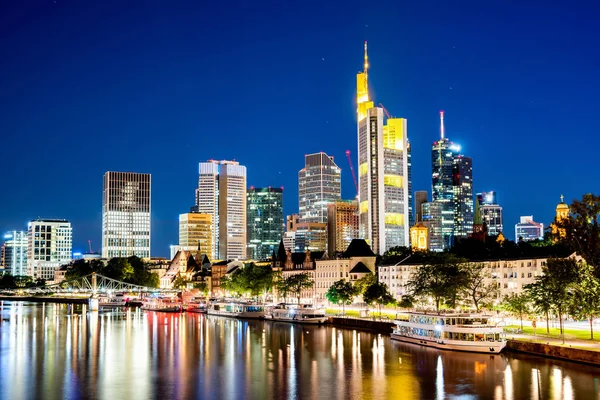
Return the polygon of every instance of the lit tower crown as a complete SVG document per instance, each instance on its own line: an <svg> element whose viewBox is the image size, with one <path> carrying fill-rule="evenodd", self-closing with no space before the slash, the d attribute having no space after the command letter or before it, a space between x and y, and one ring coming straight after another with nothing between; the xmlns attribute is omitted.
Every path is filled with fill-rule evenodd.
<svg viewBox="0 0 600 400"><path fill-rule="evenodd" d="M357 106L358 104L357 112L359 121L366 117L366 111L374 106L373 102L369 100L368 79L368 67L369 69L367 46L367 40L364 43L364 60L363 71L357 74Z"/></svg>
<svg viewBox="0 0 600 400"><path fill-rule="evenodd" d="M444 139L445 134L444 119L444 110L440 111L440 129L441 139Z"/></svg>

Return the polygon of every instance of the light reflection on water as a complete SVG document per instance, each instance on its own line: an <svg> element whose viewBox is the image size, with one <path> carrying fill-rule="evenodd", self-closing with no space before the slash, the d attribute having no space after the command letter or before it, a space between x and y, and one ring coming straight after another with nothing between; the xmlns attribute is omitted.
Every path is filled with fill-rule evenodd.
<svg viewBox="0 0 600 400"><path fill-rule="evenodd" d="M83 306L16 303L0 302L0 398L15 399L89 398L110 399L217 398L230 399L253 398L345 399L350 398L380 399L389 398L415 399L452 398L517 399L599 399L600 368L510 353L494 356L440 351L392 341L386 336L350 330L272 322L247 321L191 314L145 313L139 310L88 313Z"/></svg>

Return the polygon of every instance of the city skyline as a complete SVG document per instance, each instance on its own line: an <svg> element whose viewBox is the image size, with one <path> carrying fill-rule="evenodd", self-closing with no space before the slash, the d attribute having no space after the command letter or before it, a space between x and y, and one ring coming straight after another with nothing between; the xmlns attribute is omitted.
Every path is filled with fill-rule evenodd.
<svg viewBox="0 0 600 400"><path fill-rule="evenodd" d="M598 82L593 78L594 55L589 54L586 41L571 40L566 58L559 48L566 38L577 39L591 22L584 11L576 23L551 7L544 10L545 22L533 19L536 25L554 24L559 29L545 30L543 44L531 31L532 17L540 11L534 6L519 7L521 19L511 20L512 32L502 31L503 21L513 17L484 4L462 16L446 4L433 11L414 6L401 11L410 21L394 33L389 23L401 10L393 6L385 15L372 12L341 15L332 33L325 22L335 14L333 7L325 6L320 17L302 11L295 17L286 16L287 5L277 5L281 21L247 26L248 38L240 38L240 30L221 38L217 29L225 20L218 18L201 28L181 10L156 9L162 24L179 26L171 32L151 34L156 26L147 20L137 21L130 31L127 23L140 9L124 6L120 17L110 13L109 5L97 5L93 15L82 6L70 3L70 13L64 13L64 4L38 6L16 6L1 13L8 34L1 39L11 57L6 60L0 102L5 110L0 129L8 134L0 155L7 165L24 165L7 176L6 187L13 187L13 195L1 198L0 232L25 229L27 221L39 217L69 219L73 228L74 250L87 251L89 239L95 252L101 249L100 177L106 170L143 171L153 175L152 255L168 256L168 245L177 243L178 217L193 201L197 163L206 158L235 159L248 167L248 185L285 187L284 214L297 212L297 172L304 154L322 151L335 157L342 170L342 199L353 199L355 191L344 153L348 148L356 155L356 119L352 98L356 59L364 39L369 40L370 54L376 72L371 76L377 97L396 115L408 118L412 151L413 189L431 192L428 148L436 137L437 112L444 108L451 137L476 163L473 192L496 190L503 212L505 234L513 240L512 228L521 215L532 215L548 226L561 192L568 203L591 190L592 150L561 148L568 167L551 164L541 167L566 131L573 140L591 140ZM259 108L273 107L274 127L261 128L256 144L245 140L246 121L254 122ZM284 33L304 17L314 22L304 42ZM38 24L21 24L23 15L32 10L48 15ZM238 70L223 48L239 49L245 62ZM298 118L285 135L302 140L279 139L280 123ZM216 42L207 50L193 33L197 28ZM215 121L233 114L237 117L223 127L206 119L216 111ZM29 179L42 165L49 179L39 179L34 188ZM263 160L258 156L269 140L276 151ZM94 34L103 18L114 25L115 29ZM65 68L63 60L73 51L83 55ZM400 39L407 36L422 36L423 31L431 33L412 43ZM43 59L46 73L40 74L31 69ZM75 42L73 32L80 32L91 40ZM116 66L109 55L116 51L123 56ZM229 17L240 21L243 13L235 9ZM278 36L271 41L253 40L262 35ZM178 155L159 151L176 145ZM250 73L257 83L239 81ZM22 163L25 148L32 163ZM67 151L70 157L54 157L58 151ZM189 15L201 15L199 9L191 8ZM120 139L126 144L116 147L111 143ZM235 99L227 93L238 87ZM227 104L218 110L209 104ZM163 66L146 70L149 63ZM224 128L224 135L210 134ZM485 49L492 37L495 45ZM570 182L561 188L555 182ZM53 54L43 48L56 48Z"/></svg>

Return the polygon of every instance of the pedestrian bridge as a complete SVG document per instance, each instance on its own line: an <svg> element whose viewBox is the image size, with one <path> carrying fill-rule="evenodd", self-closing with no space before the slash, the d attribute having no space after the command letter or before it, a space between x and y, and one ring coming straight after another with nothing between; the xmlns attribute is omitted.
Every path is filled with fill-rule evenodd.
<svg viewBox="0 0 600 400"><path fill-rule="evenodd" d="M74 279L58 283L45 286L9 289L0 289L1 294L37 295L68 294L74 295L78 294L83 295L115 294L126 293L177 293L181 290L155 288L142 286L116 280L96 273L90 273L90 274Z"/></svg>

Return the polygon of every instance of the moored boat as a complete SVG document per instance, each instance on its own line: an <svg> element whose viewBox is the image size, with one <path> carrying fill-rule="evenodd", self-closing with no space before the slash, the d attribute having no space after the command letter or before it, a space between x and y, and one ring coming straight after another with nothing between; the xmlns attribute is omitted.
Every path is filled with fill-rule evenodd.
<svg viewBox="0 0 600 400"><path fill-rule="evenodd" d="M494 324L491 316L468 314L443 314L409 313L409 320L394 320L396 326L392 333L390 338L410 343L428 346L442 349L496 354L500 353L507 343L502 328Z"/></svg>
<svg viewBox="0 0 600 400"><path fill-rule="evenodd" d="M264 318L266 310L265 306L253 303L220 302L213 302L208 305L207 314L213 315L242 318Z"/></svg>
<svg viewBox="0 0 600 400"><path fill-rule="evenodd" d="M310 324L322 324L328 320L324 309L315 308L309 305L298 307L298 305L291 305L281 304L272 308L264 318L276 321Z"/></svg>
<svg viewBox="0 0 600 400"><path fill-rule="evenodd" d="M185 306L185 310L186 312L197 313L207 313L208 308L206 302L190 302Z"/></svg>
<svg viewBox="0 0 600 400"><path fill-rule="evenodd" d="M145 299L141 308L143 310L155 312L182 312L183 308L181 303L178 298L158 298L152 297Z"/></svg>

